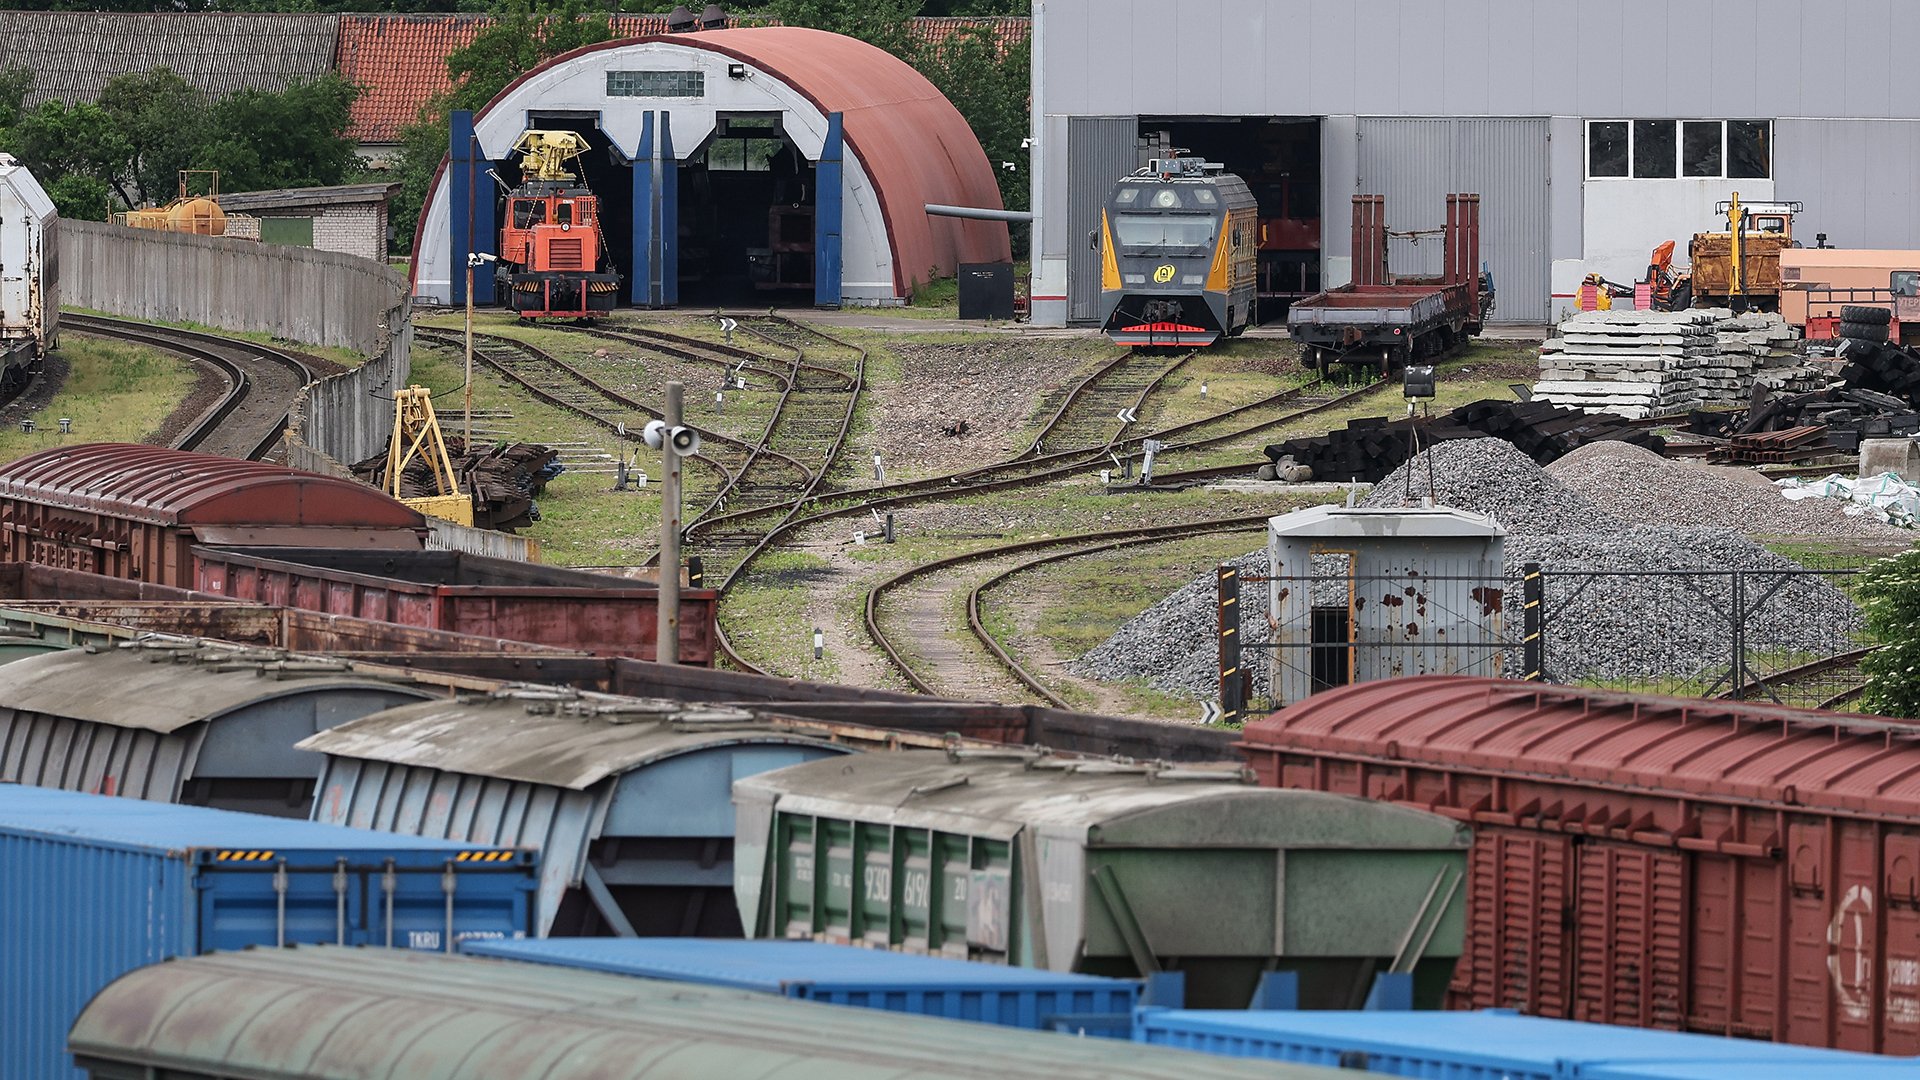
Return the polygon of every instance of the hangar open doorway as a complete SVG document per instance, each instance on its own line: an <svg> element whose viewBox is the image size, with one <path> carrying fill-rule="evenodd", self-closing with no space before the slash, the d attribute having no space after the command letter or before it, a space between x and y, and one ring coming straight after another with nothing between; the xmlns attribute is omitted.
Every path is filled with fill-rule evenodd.
<svg viewBox="0 0 1920 1080"><path fill-rule="evenodd" d="M815 304L816 167L786 133L779 113L722 115L711 136L679 165L678 273L682 304L752 307Z"/></svg>
<svg viewBox="0 0 1920 1080"><path fill-rule="evenodd" d="M1173 149L1220 164L1247 182L1259 205L1258 322L1282 322L1292 301L1320 291L1322 207L1320 119L1313 117L1186 117L1141 117L1139 134L1151 157Z"/></svg>
<svg viewBox="0 0 1920 1080"><path fill-rule="evenodd" d="M622 276L622 296L635 266L633 255L633 206L631 177L632 163L601 128L600 115L593 112L528 112L526 125L529 130L569 130L585 137L590 150L572 163L583 185L596 197L603 246L613 270ZM511 154L498 173L505 186L495 184L496 207L493 221L504 222L506 190L520 183L520 154Z"/></svg>

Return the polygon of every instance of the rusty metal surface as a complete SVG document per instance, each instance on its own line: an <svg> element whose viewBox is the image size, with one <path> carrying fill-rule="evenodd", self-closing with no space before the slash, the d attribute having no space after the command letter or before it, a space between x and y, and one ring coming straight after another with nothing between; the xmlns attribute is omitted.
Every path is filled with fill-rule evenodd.
<svg viewBox="0 0 1920 1080"><path fill-rule="evenodd" d="M247 661L241 653L232 660L178 661L171 650L77 648L26 658L0 667L0 717L11 720L28 715L68 718L127 728L166 733L254 704L291 695L350 688L392 688L397 682L326 665L277 660Z"/></svg>
<svg viewBox="0 0 1920 1080"><path fill-rule="evenodd" d="M1263 1078L1267 1080L1337 1080L1335 1070L1166 1050L1161 1048L796 1001L768 995L532 964L396 950L300 946L184 958L128 973L101 992L77 1019L69 1043L79 1060L210 1076L302 1077L317 1080L520 1080L532 1077L671 1078L757 1076L787 1080L912 1077L940 1080L992 1076L1014 1080Z"/></svg>
<svg viewBox="0 0 1920 1080"><path fill-rule="evenodd" d="M1448 993L1454 1006L1516 1008L1535 1015L1737 1035L1875 1053L1920 1054L1920 789L1920 727L1876 718L1715 700L1677 699L1462 677L1432 676L1334 689L1247 726L1242 745L1264 784L1371 797L1435 811L1474 824L1468 942Z"/></svg>
<svg viewBox="0 0 1920 1080"><path fill-rule="evenodd" d="M685 703L516 688L490 697L431 702L389 710L317 734L298 744L301 749L340 756L582 790L610 776L700 748L748 743L787 743L811 740L811 735L741 709L689 707Z"/></svg>
<svg viewBox="0 0 1920 1080"><path fill-rule="evenodd" d="M279 466L134 444L83 444L40 451L0 467L0 506L5 499L98 513L151 524L269 525L425 529L422 516L379 492L356 483Z"/></svg>

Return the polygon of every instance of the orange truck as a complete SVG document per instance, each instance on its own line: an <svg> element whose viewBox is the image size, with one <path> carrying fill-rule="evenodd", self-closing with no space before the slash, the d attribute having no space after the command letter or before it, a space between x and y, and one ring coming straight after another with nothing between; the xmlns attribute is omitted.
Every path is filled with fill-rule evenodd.
<svg viewBox="0 0 1920 1080"><path fill-rule="evenodd" d="M1737 192L1715 208L1727 217L1728 231L1694 234L1689 245L1692 306L1725 306L1738 310L1776 311L1781 301L1781 259L1785 251L1793 250L1792 216L1804 208L1800 202L1768 202L1742 203Z"/></svg>
<svg viewBox="0 0 1920 1080"><path fill-rule="evenodd" d="M1789 324L1801 329L1809 340L1834 338L1842 306L1866 306L1887 309L1891 314L1890 340L1903 344L1920 344L1920 251L1903 249L1793 248L1780 252L1781 312Z"/></svg>

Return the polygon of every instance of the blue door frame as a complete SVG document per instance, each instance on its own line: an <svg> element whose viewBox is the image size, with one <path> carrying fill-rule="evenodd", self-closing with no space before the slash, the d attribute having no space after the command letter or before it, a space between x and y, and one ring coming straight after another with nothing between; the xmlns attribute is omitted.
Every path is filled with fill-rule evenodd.
<svg viewBox="0 0 1920 1080"><path fill-rule="evenodd" d="M450 115L449 184L450 295L456 305L467 301L466 278L467 264L472 253L498 254L498 239L491 174L493 163L486 157L475 136L471 110L456 110ZM490 305L495 302L494 264L486 263L474 268L473 303Z"/></svg>
<svg viewBox="0 0 1920 1080"><path fill-rule="evenodd" d="M660 306L671 307L678 305L678 161L675 155L671 133L671 113L661 112L659 125L661 165L660 220Z"/></svg>
<svg viewBox="0 0 1920 1080"><path fill-rule="evenodd" d="M653 306L653 216L654 112L644 113L639 147L631 161L632 223L632 253L633 266L629 268L629 284L630 302L637 306Z"/></svg>
<svg viewBox="0 0 1920 1080"><path fill-rule="evenodd" d="M844 160L843 114L835 112L827 114L828 127L821 155L816 167L815 244L815 304L819 307L839 307L842 302L842 201Z"/></svg>

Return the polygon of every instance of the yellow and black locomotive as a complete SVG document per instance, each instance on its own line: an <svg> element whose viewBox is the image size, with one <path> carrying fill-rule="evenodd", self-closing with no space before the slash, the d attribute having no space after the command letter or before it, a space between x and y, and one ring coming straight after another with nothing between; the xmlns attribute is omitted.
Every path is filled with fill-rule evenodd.
<svg viewBox="0 0 1920 1080"><path fill-rule="evenodd" d="M1103 328L1109 339L1127 346L1203 346L1242 332L1255 318L1259 222L1256 200L1244 180L1196 157L1155 159L1153 163L1117 182L1103 213L1100 232L1092 239L1101 254Z"/></svg>

